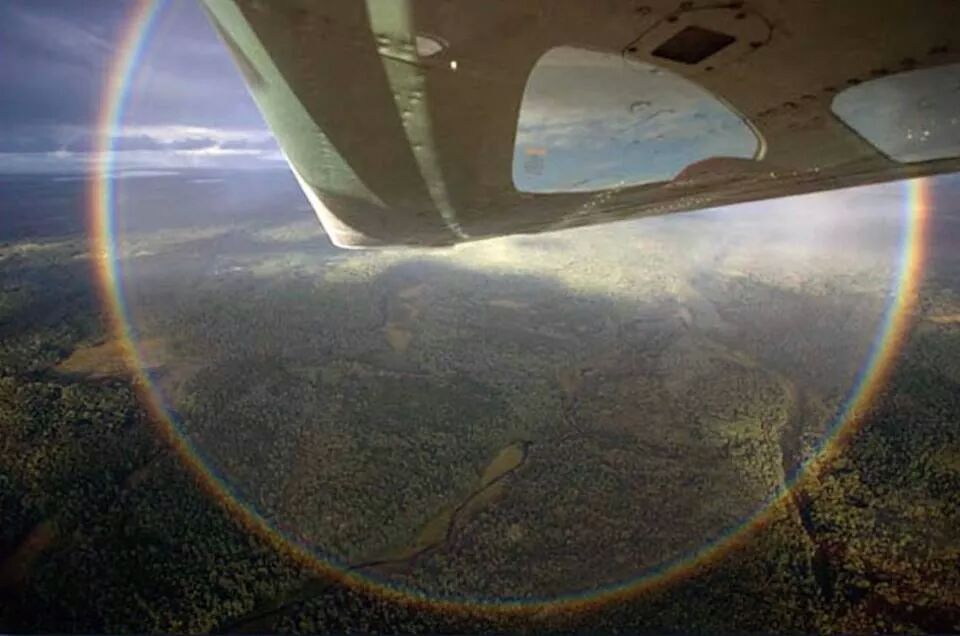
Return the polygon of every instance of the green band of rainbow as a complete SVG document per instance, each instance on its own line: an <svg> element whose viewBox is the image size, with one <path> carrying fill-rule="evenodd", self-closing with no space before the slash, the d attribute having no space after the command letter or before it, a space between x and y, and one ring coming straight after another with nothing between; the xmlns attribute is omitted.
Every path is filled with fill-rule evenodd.
<svg viewBox="0 0 960 636"><path fill-rule="evenodd" d="M121 127L130 85L164 0L139 0L133 5L111 66L102 99L102 109L97 123L98 159L90 182L89 223L94 245L99 290L110 320L110 328L122 344L141 399L161 434L174 449L205 490L248 530L254 532L275 548L324 575L354 589L376 593L398 603L413 604L441 611L520 614L569 613L595 608L612 601L622 600L696 573L741 544L768 521L767 511L785 500L804 470L798 470L783 491L777 493L753 516L710 541L699 550L678 557L631 580L597 590L544 599L453 599L433 598L353 572L321 556L267 524L260 514L241 503L225 481L214 473L197 450L179 430L174 417L148 373L137 344L121 284L121 263L117 253L116 215L112 174L114 165L113 141ZM816 455L803 468L830 460L842 448L886 384L907 336L917 301L922 271L930 194L926 180L907 181L904 230L891 298L865 364L841 411L835 418Z"/></svg>

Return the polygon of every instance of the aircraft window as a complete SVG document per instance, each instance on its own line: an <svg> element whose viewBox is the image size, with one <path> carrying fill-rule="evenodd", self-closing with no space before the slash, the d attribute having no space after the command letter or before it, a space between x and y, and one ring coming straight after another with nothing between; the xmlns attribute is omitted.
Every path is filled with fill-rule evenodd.
<svg viewBox="0 0 960 636"><path fill-rule="evenodd" d="M761 146L751 127L736 113L704 89L678 75L647 63L625 59L620 55L559 46L542 55L530 74L521 104L513 160L513 181L517 190L536 193L598 190L670 180L691 164L713 157L755 158Z"/></svg>
<svg viewBox="0 0 960 636"><path fill-rule="evenodd" d="M832 105L833 112L858 133L878 149L896 161L908 163L955 157L960 155L960 63L933 68L910 71L869 81L849 88L837 95Z"/></svg>

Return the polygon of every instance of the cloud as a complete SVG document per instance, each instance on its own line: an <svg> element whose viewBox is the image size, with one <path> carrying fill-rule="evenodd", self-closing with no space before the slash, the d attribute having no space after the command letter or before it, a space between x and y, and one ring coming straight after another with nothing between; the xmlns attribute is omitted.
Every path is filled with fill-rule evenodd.
<svg viewBox="0 0 960 636"><path fill-rule="evenodd" d="M96 161L96 124L104 104L103 90L122 34L128 30L135 4L110 0L6 0L0 3L0 40L3 44L0 84L0 171L75 171ZM128 87L123 129L114 143L118 165L151 163L159 166L246 161L253 168L260 159L275 164L277 150L226 48L221 44L196 1L172 0L162 3Z"/></svg>
<svg viewBox="0 0 960 636"><path fill-rule="evenodd" d="M0 136L0 153L13 153L18 154L52 152L62 147L59 138L50 130L35 129L24 131L16 135L6 135Z"/></svg>
<svg viewBox="0 0 960 636"><path fill-rule="evenodd" d="M270 132L264 128L211 127L188 125L127 125L119 132L123 136L133 136L144 135L170 146L186 143L190 140L208 140L210 144L225 147L229 144L247 144L251 147L256 144L265 144L273 139ZM274 145L264 145L270 148Z"/></svg>
<svg viewBox="0 0 960 636"><path fill-rule="evenodd" d="M276 167L284 158L268 131L260 129L225 129L191 126L132 126L121 130L113 139L112 163L117 170L145 169L238 168ZM66 173L88 170L103 158L95 136L83 128L66 126L56 129L38 129L31 135L5 139L0 144L0 172L57 172Z"/></svg>
<svg viewBox="0 0 960 636"><path fill-rule="evenodd" d="M259 140L236 140L226 141L220 144L221 148L227 150L248 149L259 150L266 150L277 151L279 147L275 139L271 137L267 137Z"/></svg>
<svg viewBox="0 0 960 636"><path fill-rule="evenodd" d="M166 144L166 147L173 150L198 150L216 147L217 143L214 139L207 137L191 137Z"/></svg>
<svg viewBox="0 0 960 636"><path fill-rule="evenodd" d="M117 138L113 142L113 150L120 153L128 151L145 150L159 150L164 147L157 140L145 135L139 135L135 136L129 136Z"/></svg>

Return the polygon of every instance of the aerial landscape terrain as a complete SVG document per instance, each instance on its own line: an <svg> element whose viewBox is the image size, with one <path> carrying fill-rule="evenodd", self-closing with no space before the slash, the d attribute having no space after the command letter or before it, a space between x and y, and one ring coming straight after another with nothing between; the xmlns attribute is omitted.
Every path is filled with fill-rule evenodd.
<svg viewBox="0 0 960 636"><path fill-rule="evenodd" d="M899 343L881 337L900 288L907 185L897 184L444 248L346 251L332 247L287 171L197 171L130 174L115 180L118 286L101 288L104 245L92 243L83 178L17 175L0 177L6 207L0 231L0 630L45 632L477 630L613 628L656 631L951 632L960 630L960 188L955 176L933 180L919 285ZM851 417L845 410L874 357L892 354L893 367L875 396Z"/></svg>
<svg viewBox="0 0 960 636"><path fill-rule="evenodd" d="M956 171L960 153L959 60L950 2L851 4L841 10L804 2L512 3L460 11L447 2L198 2L194 0L6 0L0 3L0 603L0 633L715 633L960 634L960 174L852 188L848 185Z"/></svg>

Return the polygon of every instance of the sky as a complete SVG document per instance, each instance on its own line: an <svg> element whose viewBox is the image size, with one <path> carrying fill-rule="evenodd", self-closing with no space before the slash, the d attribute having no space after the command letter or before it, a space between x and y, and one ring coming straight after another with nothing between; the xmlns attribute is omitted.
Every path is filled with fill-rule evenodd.
<svg viewBox="0 0 960 636"><path fill-rule="evenodd" d="M69 172L86 170L93 158L93 139L107 73L134 4L133 0L3 0L0 4L0 142L0 172ZM195 0L167 0L162 2L152 36L145 47L131 90L124 126L116 143L118 168L260 167L283 166L282 158L238 71Z"/></svg>

